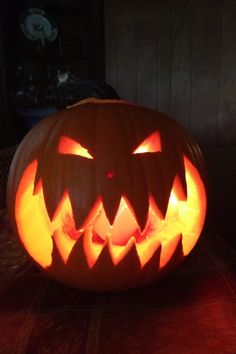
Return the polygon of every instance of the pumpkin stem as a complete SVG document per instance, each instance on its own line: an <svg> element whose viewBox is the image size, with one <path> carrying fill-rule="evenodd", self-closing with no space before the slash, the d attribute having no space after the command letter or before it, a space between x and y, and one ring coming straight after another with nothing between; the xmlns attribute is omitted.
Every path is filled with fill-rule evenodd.
<svg viewBox="0 0 236 354"><path fill-rule="evenodd" d="M76 106L85 104L90 103L110 103L125 102L118 99L100 99L92 97L88 97L90 98L86 98L79 101L72 105L67 106L66 109L68 109Z"/></svg>

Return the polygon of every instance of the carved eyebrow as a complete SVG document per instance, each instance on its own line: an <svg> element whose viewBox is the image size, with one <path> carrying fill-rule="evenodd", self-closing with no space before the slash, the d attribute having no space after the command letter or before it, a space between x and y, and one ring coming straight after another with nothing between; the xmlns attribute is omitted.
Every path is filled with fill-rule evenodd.
<svg viewBox="0 0 236 354"><path fill-rule="evenodd" d="M66 136L62 136L59 141L58 148L58 153L63 154L67 154L81 156L89 159L93 159L93 158L92 154L91 156L87 149L82 146L81 144L74 140Z"/></svg>
<svg viewBox="0 0 236 354"><path fill-rule="evenodd" d="M150 153L162 152L161 140L160 136L160 132L156 131L148 136L133 152L133 154Z"/></svg>

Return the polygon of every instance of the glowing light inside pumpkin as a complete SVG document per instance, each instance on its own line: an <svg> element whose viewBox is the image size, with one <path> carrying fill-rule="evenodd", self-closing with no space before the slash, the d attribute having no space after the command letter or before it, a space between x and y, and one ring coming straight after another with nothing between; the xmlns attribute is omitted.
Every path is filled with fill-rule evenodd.
<svg viewBox="0 0 236 354"><path fill-rule="evenodd" d="M161 141L160 134L159 132L155 132L152 134L146 139L134 150L133 154L145 153L149 152L150 153L161 152L162 148L161 147Z"/></svg>
<svg viewBox="0 0 236 354"><path fill-rule="evenodd" d="M206 198L204 186L197 170L188 159L184 157L187 187L187 200L180 200L181 190L178 176L175 178L165 218L161 214L152 196L149 196L149 212L147 224L142 233L139 228L132 209L127 199L123 196L113 225L109 224L103 207L101 198L99 198L90 212L81 230L76 230L69 197L67 192L65 192L52 221L49 219L45 204L41 181L37 187L37 194L33 195L35 174L37 169L37 161L33 161L26 169L20 182L16 197L15 211L17 227L21 240L31 257L44 268L48 267L52 261L53 237L62 258L66 262L75 243L83 234L85 256L87 260L89 267L93 267L104 247L108 247L113 263L117 264L127 255L134 243L138 253L141 267L145 265L157 249L161 246L160 269L169 261L182 237L183 252L186 256L195 245L202 229L204 221L206 206ZM101 239L97 242L96 235Z"/></svg>
<svg viewBox="0 0 236 354"><path fill-rule="evenodd" d="M68 137L64 136L62 136L59 141L58 150L59 153L64 154L70 154L84 157L89 159L93 159L93 156L90 155L87 149L74 140Z"/></svg>
<svg viewBox="0 0 236 354"><path fill-rule="evenodd" d="M116 174L114 171L108 171L106 174L107 178L110 179L114 178Z"/></svg>

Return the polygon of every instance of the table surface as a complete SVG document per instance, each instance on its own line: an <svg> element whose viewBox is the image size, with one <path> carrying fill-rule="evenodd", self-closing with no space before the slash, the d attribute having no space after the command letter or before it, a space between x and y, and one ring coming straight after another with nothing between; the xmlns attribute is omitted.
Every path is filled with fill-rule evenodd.
<svg viewBox="0 0 236 354"><path fill-rule="evenodd" d="M193 252L175 272L158 282L144 288L123 293L99 294L76 290L61 285L47 278L28 260L10 229L6 214L2 213L0 219L0 353L57 354L203 354L236 354L236 252L218 234L205 231Z"/></svg>

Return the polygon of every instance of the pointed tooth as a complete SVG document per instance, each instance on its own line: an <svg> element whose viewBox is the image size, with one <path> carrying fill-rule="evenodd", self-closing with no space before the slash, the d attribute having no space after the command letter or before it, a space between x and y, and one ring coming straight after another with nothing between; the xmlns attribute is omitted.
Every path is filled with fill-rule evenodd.
<svg viewBox="0 0 236 354"><path fill-rule="evenodd" d="M185 178L184 179L184 184L178 175L176 175L173 186L172 191L174 190L176 196L178 200L185 201L187 200L187 186Z"/></svg>
<svg viewBox="0 0 236 354"><path fill-rule="evenodd" d="M122 261L134 246L136 242L134 237L131 237L125 246L122 246L114 245L110 237L108 237L107 240L107 244L112 260L114 265L116 265Z"/></svg>
<svg viewBox="0 0 236 354"><path fill-rule="evenodd" d="M133 257L133 256L139 261L134 263L138 263L140 269L141 266L139 257L136 246L136 241L134 237L131 237L130 239L125 246L120 246L120 248L119 257L116 257L116 264L119 265L120 263L129 261L130 256ZM108 246L113 248L114 246L111 242ZM109 248L109 252L111 253L111 251Z"/></svg>
<svg viewBox="0 0 236 354"><path fill-rule="evenodd" d="M154 253L159 249L161 249L161 244L158 238L154 237L150 239L142 242L143 243L137 244L136 245L137 252L138 254L140 259L141 267L143 268L148 261L152 258Z"/></svg>
<svg viewBox="0 0 236 354"><path fill-rule="evenodd" d="M43 159L40 161L38 163L35 179L35 191L33 192L37 192L37 186L39 181L42 180L42 185L43 193L45 204L49 218L52 220L55 212L61 199L65 189L61 189L60 183L55 183L55 179L52 176L52 170L54 171L55 175L57 175L52 166L49 166L49 162L47 160ZM60 176L59 173L58 176Z"/></svg>
<svg viewBox="0 0 236 354"><path fill-rule="evenodd" d="M52 252L52 260L51 265L47 268L53 269L53 268L58 266L58 264L62 266L66 264L65 263L60 254L55 237L55 232L52 236L53 247Z"/></svg>
<svg viewBox="0 0 236 354"><path fill-rule="evenodd" d="M96 196L93 196L93 195L88 198L83 197L79 198L79 196L71 190L68 191L74 218L76 230L82 228L85 223L85 221L89 222L90 221L85 219L91 217L91 212L93 215L93 208L96 204Z"/></svg>
<svg viewBox="0 0 236 354"><path fill-rule="evenodd" d="M159 266L160 261L161 245L160 247L156 249L152 255L152 257L144 264L142 275L143 273L142 282L144 284L148 284L152 282L157 280L158 276Z"/></svg>
<svg viewBox="0 0 236 354"><path fill-rule="evenodd" d="M92 268L95 264L103 249L103 248L107 246L106 243L102 244L94 243L92 240L92 226L87 226L83 235L83 244L84 250L86 257L87 262L89 266L89 268Z"/></svg>
<svg viewBox="0 0 236 354"><path fill-rule="evenodd" d="M149 197L147 193L141 193L141 190L139 195L135 196L129 193L127 194L125 199L136 220L138 226L141 231L142 232L143 232L146 226L148 218L149 206Z"/></svg>
<svg viewBox="0 0 236 354"><path fill-rule="evenodd" d="M158 175L155 179L152 179L152 182L150 188L150 194L153 198L158 208L161 212L163 216L164 219L168 208L169 200L174 180L175 175L172 175L170 172L170 175L163 176L162 174Z"/></svg>
<svg viewBox="0 0 236 354"><path fill-rule="evenodd" d="M149 205L149 190L150 192L149 183L149 177L147 172L145 168L145 159L140 158L139 154L137 154L130 161L131 170L123 174L121 181L121 185L123 196L133 213L137 222L139 228L142 232L146 225L148 217Z"/></svg>
<svg viewBox="0 0 236 354"><path fill-rule="evenodd" d="M170 195L170 192L168 195L166 192L160 191L156 193L154 192L152 192L152 195L155 202L158 208L161 213L163 219L165 219L166 214L168 207ZM171 193L171 190L170 191Z"/></svg>
<svg viewBox="0 0 236 354"><path fill-rule="evenodd" d="M177 176L179 180L179 184L178 188L179 192L178 198L181 200L186 200L187 198L187 184L185 174L185 169L184 160L185 159L181 158L181 163L179 164L179 168L175 178L175 180Z"/></svg>
<svg viewBox="0 0 236 354"><path fill-rule="evenodd" d="M42 180L42 177L40 169L40 164L37 160L37 165L36 170L34 182L34 190L40 180Z"/></svg>
<svg viewBox="0 0 236 354"><path fill-rule="evenodd" d="M37 174L34 181L34 185L33 194L34 195L38 194L39 191L42 187L42 180L39 175L37 177Z"/></svg>
<svg viewBox="0 0 236 354"><path fill-rule="evenodd" d="M59 230L56 230L53 235L53 241L55 244L57 248L64 263L66 264L73 248L76 242L76 241L71 239L65 235L63 231Z"/></svg>
<svg viewBox="0 0 236 354"><path fill-rule="evenodd" d="M106 216L109 221L110 225L113 225L119 206L121 198L121 195L119 191L115 191L114 190L110 191L110 193L107 191L102 193L102 202L103 206Z"/></svg>
<svg viewBox="0 0 236 354"><path fill-rule="evenodd" d="M68 267L68 271L72 270L76 269L83 268L88 269L88 265L86 261L84 249L84 235L82 235L74 244L68 257L66 265ZM77 273L76 275L76 279L78 277ZM70 274L67 276L70 277Z"/></svg>
<svg viewBox="0 0 236 354"><path fill-rule="evenodd" d="M128 253L125 253L121 259L117 260L116 266L114 265L108 245L104 247L91 271L91 277L93 276L95 281L97 281L99 290L102 291L106 290L111 291L116 291L127 290L138 286L140 277L140 264L139 259L135 245L133 240L127 250ZM127 276L127 268L129 271L129 276ZM105 270L106 276L104 277L103 275Z"/></svg>
<svg viewBox="0 0 236 354"><path fill-rule="evenodd" d="M53 220L54 215L63 196L63 192L61 191L55 191L51 189L51 186L44 182L44 179L42 184L44 200L48 215L51 221Z"/></svg>
<svg viewBox="0 0 236 354"><path fill-rule="evenodd" d="M147 224L148 216L148 210L146 213L146 209L143 213L144 214L140 213L136 213L135 211L135 216L140 229L141 233L144 231Z"/></svg>
<svg viewBox="0 0 236 354"><path fill-rule="evenodd" d="M104 239L106 235L110 236L112 238L112 242L117 245L126 245L131 236L135 233L138 227L137 223L133 214L126 202L124 198L121 198L119 206L114 223L110 225L105 213L105 212L102 206L98 217L94 221L93 225L94 231Z"/></svg>
<svg viewBox="0 0 236 354"><path fill-rule="evenodd" d="M177 235L165 243L162 244L162 247L160 261L160 269L166 266L167 264L171 259L176 251L179 247L182 247L182 236L183 235L179 234Z"/></svg>

